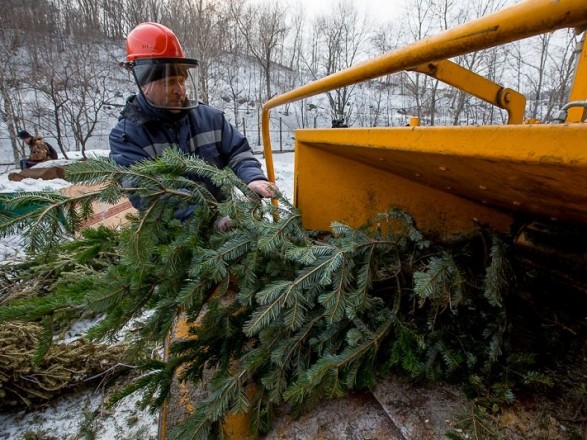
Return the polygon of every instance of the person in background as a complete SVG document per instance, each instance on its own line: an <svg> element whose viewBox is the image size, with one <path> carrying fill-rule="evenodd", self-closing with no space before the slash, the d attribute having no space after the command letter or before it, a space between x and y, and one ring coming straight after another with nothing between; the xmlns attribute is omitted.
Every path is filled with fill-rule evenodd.
<svg viewBox="0 0 587 440"><path fill-rule="evenodd" d="M22 170L30 168L39 163L52 159L50 152L49 147L41 136L32 136L27 130L20 130L17 136L27 144L30 150L29 158L20 160L20 169Z"/></svg>
<svg viewBox="0 0 587 440"><path fill-rule="evenodd" d="M172 148L189 155L194 155L220 168L229 167L254 192L261 197L272 197L278 188L269 182L262 171L260 162L256 159L246 138L232 125L228 122L222 112L208 105L198 102L197 74L198 60L186 58L177 36L168 28L155 22L145 22L135 27L127 36L126 45L127 60L121 64L131 72L138 87L138 93L128 98L117 124L112 130L109 137L111 159L121 166L129 166L141 161L157 158L167 149ZM188 176L204 185L219 201L223 197L211 181ZM231 228L231 218L223 217L216 221L215 226L222 231ZM176 211L175 217L183 221L193 213L195 206ZM136 209L141 209L141 199L137 196L132 195L128 198Z"/></svg>

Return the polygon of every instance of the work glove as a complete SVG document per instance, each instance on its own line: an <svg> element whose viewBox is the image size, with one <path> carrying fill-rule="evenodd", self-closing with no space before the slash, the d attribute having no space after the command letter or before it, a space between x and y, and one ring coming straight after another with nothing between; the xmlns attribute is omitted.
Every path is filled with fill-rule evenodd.
<svg viewBox="0 0 587 440"><path fill-rule="evenodd" d="M214 228L222 232L227 232L232 226L232 221L230 217L228 216L218 217L214 222Z"/></svg>
<svg viewBox="0 0 587 440"><path fill-rule="evenodd" d="M262 180L256 180L248 183L248 188L250 189L258 195L262 197L268 198L274 196L279 191L276 185L268 181Z"/></svg>

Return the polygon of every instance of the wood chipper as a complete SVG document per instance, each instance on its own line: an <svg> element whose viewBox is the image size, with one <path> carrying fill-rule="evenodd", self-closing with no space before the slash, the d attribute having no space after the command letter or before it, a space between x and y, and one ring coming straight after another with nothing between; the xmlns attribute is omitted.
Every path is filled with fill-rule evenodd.
<svg viewBox="0 0 587 440"><path fill-rule="evenodd" d="M525 120L526 98L519 92L493 82L454 63L451 58L564 28L575 28L581 33L587 24L587 2L583 0L529 0L362 63L271 99L264 106L262 115L264 151L270 181L275 181L269 126L270 111L278 106L379 77L403 71L416 71L430 76L506 111L508 115L507 124L486 126L424 126L415 118L408 127L297 129L295 137L295 174L294 205L300 210L304 227L311 230L328 230L333 220L358 227L375 214L396 206L411 214L420 229L441 241L447 241L467 235L482 225L512 236L512 241L533 256L535 263L554 271L562 270L575 286L582 286L587 281L568 272L586 273L587 199L587 49L585 41L577 59L575 77L567 104L560 111L557 120L540 122ZM226 420L225 426L230 438L248 438L242 417ZM170 402L171 407L190 405L185 402ZM162 427L163 439L167 424L164 416Z"/></svg>
<svg viewBox="0 0 587 440"><path fill-rule="evenodd" d="M495 83L448 60L450 58L563 28L576 28L578 33L583 31L586 21L587 4L582 0L570 1L531 0L527 1L329 76L274 98L265 104L263 114L263 137L269 177L275 179L269 130L269 112L275 107L321 93L403 70L421 72L507 111L507 125L475 126L422 126L417 118L412 119L409 127L377 128L306 129L296 131L294 204L300 209L304 225L307 229L328 229L334 219L357 227L376 213L395 205L412 214L420 228L442 240L463 236L483 224L515 235L517 244L538 254L547 255L586 267L576 259L585 252L576 248L578 235L587 230L587 51L583 37L583 50L578 54L574 80L568 101L554 122L538 123L524 119L526 98L519 92Z"/></svg>

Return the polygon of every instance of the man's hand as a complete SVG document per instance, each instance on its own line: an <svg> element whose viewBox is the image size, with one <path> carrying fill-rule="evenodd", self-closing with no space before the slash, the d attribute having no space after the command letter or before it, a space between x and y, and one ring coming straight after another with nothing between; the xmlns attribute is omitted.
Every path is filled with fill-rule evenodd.
<svg viewBox="0 0 587 440"><path fill-rule="evenodd" d="M223 232L227 232L232 226L232 221L230 217L228 216L223 216L225 217L220 217L215 220L214 224L214 228L218 230Z"/></svg>
<svg viewBox="0 0 587 440"><path fill-rule="evenodd" d="M262 180L256 180L249 183L247 187L257 194L262 197L268 198L273 196L279 192L279 191L276 185L268 181Z"/></svg>

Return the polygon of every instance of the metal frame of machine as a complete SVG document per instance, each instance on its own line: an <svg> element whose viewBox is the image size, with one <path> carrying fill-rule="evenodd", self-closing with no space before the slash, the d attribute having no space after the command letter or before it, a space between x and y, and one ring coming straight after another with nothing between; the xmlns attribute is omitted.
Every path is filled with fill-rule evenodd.
<svg viewBox="0 0 587 440"><path fill-rule="evenodd" d="M394 205L413 214L420 228L445 240L466 233L483 224L502 231L509 230L517 216L587 226L587 125L581 122L587 117L587 50L584 43L578 62L569 105L564 108L557 124L530 124L524 121L525 98L520 93L492 82L447 60L453 57L563 28L579 28L587 23L587 3L582 0L529 0L331 75L269 100L263 107L262 124L265 157L270 180L275 180L269 131L269 111L280 105L381 76L407 70L425 73L508 111L508 125L474 126L370 128L297 130L296 135L294 204L300 209L304 226L310 229L328 229L331 221L336 220L358 226L371 216Z"/></svg>

